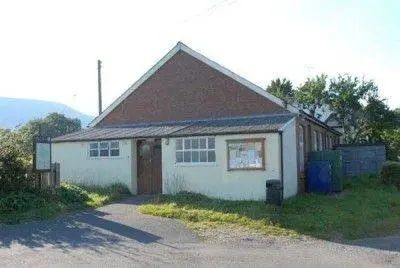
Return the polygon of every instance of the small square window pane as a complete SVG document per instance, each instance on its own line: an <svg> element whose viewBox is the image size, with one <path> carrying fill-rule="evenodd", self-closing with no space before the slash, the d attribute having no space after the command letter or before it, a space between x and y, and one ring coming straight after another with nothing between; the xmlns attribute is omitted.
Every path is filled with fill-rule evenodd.
<svg viewBox="0 0 400 268"><path fill-rule="evenodd" d="M184 142L184 148L186 149L190 149L191 147L191 140L189 139L185 139Z"/></svg>
<svg viewBox="0 0 400 268"><path fill-rule="evenodd" d="M98 157L98 150L90 150L90 157Z"/></svg>
<svg viewBox="0 0 400 268"><path fill-rule="evenodd" d="M185 150L184 155L184 162L191 162L191 152L190 151L186 152Z"/></svg>
<svg viewBox="0 0 400 268"><path fill-rule="evenodd" d="M114 149L118 149L119 147L119 142L111 142L110 144L110 148Z"/></svg>
<svg viewBox="0 0 400 268"><path fill-rule="evenodd" d="M215 149L215 138L208 138L208 149Z"/></svg>
<svg viewBox="0 0 400 268"><path fill-rule="evenodd" d="M192 162L199 162L199 151L192 151Z"/></svg>
<svg viewBox="0 0 400 268"><path fill-rule="evenodd" d="M213 149L212 151L208 151L208 162L215 162L216 159L215 152Z"/></svg>
<svg viewBox="0 0 400 268"><path fill-rule="evenodd" d="M182 139L177 139L176 142L176 150L182 150L183 149L182 144L183 140L182 142Z"/></svg>
<svg viewBox="0 0 400 268"><path fill-rule="evenodd" d="M98 149L98 143L97 142L95 143L90 143L90 149Z"/></svg>
<svg viewBox="0 0 400 268"><path fill-rule="evenodd" d="M202 149L206 149L206 138L201 138L200 141L200 148Z"/></svg>
<svg viewBox="0 0 400 268"><path fill-rule="evenodd" d="M107 142L101 142L100 145L100 149L108 149L109 147L109 143Z"/></svg>
<svg viewBox="0 0 400 268"><path fill-rule="evenodd" d="M200 151L200 162L207 162L207 151Z"/></svg>
<svg viewBox="0 0 400 268"><path fill-rule="evenodd" d="M107 150L100 150L100 156L104 156L102 157L106 156L109 156L109 151Z"/></svg>
<svg viewBox="0 0 400 268"><path fill-rule="evenodd" d="M183 152L176 152L176 162L179 163L183 162Z"/></svg>
<svg viewBox="0 0 400 268"><path fill-rule="evenodd" d="M119 149L114 149L110 150L110 155L113 156L119 156Z"/></svg>
<svg viewBox="0 0 400 268"><path fill-rule="evenodd" d="M199 147L199 140L197 139L192 139L192 149L198 149Z"/></svg>

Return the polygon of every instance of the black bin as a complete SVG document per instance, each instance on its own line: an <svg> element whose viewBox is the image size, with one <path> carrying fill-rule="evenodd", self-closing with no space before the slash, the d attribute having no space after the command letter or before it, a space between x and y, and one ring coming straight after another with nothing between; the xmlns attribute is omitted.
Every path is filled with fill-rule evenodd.
<svg viewBox="0 0 400 268"><path fill-rule="evenodd" d="M282 185L280 180L267 180L266 183L266 204L281 205L282 203Z"/></svg>

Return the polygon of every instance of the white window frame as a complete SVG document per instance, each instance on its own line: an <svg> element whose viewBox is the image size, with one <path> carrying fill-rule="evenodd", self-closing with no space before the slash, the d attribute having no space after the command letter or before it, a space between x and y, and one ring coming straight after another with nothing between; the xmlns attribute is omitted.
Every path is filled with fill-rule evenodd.
<svg viewBox="0 0 400 268"><path fill-rule="evenodd" d="M112 157L119 157L120 155L121 150L120 149L120 142L118 141L110 141L109 144L109 156ZM117 151L118 151L118 155L112 155L112 151L116 152Z"/></svg>
<svg viewBox="0 0 400 268"><path fill-rule="evenodd" d="M89 158L93 159L104 158L117 158L121 156L121 152L120 141L112 140L108 141L95 141L89 142L88 148L89 150L88 154ZM117 151L118 149L118 155L114 155L114 156L111 155L111 151ZM95 156L91 156L91 151L97 151L97 155ZM104 151L107 150L107 155L101 155L101 151ZM101 147L102 144L107 144L107 149ZM96 149L91 145L97 144Z"/></svg>
<svg viewBox="0 0 400 268"><path fill-rule="evenodd" d="M87 155L91 158L95 158L99 157L99 143L97 142L90 142L89 145L89 155ZM91 153L92 151L97 153L96 155L92 156ZM92 149L92 145L96 145L93 147Z"/></svg>
<svg viewBox="0 0 400 268"><path fill-rule="evenodd" d="M216 140L214 136L201 136L197 137L188 137L176 138L175 143L175 164L178 165L214 165L216 164ZM198 162L193 162L192 159L192 152L198 152L199 157ZM200 162L200 153L202 152L206 152L206 162ZM191 156L190 157L191 162L185 162L185 152L190 152ZM204 148L200 148L200 140L205 138L206 142L206 147ZM214 158L215 160L210 162L208 160L209 156L209 152L214 152ZM209 148L209 139L213 139L214 141L214 148ZM192 148L193 140L198 140L198 148ZM177 159L177 155L178 153L182 153L182 162L178 162ZM189 141L190 143L190 148L185 148L185 141ZM180 140L182 143L182 148L180 149L177 148L177 145Z"/></svg>

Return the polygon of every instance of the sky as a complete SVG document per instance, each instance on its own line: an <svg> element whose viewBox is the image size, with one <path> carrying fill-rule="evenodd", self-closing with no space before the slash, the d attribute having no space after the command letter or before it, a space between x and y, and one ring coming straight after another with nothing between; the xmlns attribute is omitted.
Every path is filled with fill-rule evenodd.
<svg viewBox="0 0 400 268"><path fill-rule="evenodd" d="M0 1L0 96L49 100L65 104L82 112L93 115L97 115L97 58L102 60L103 109L109 105L171 49L179 41L265 89L270 80L280 77L289 78L296 87L310 76L322 73L332 77L340 73L347 73L372 79L378 84L381 97L385 98L391 108L400 107L399 79L400 73L400 1L339 1L317 1L215 0L193 1L186 0L112 1L91 0L45 1Z"/></svg>

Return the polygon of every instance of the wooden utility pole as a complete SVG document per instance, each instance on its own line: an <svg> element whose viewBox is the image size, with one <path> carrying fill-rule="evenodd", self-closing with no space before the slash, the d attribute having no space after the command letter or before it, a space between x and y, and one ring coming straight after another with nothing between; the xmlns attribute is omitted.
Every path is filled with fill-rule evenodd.
<svg viewBox="0 0 400 268"><path fill-rule="evenodd" d="M99 116L102 112L102 100L101 83L101 63L102 63L99 59L98 62L97 66L98 70L98 102Z"/></svg>

